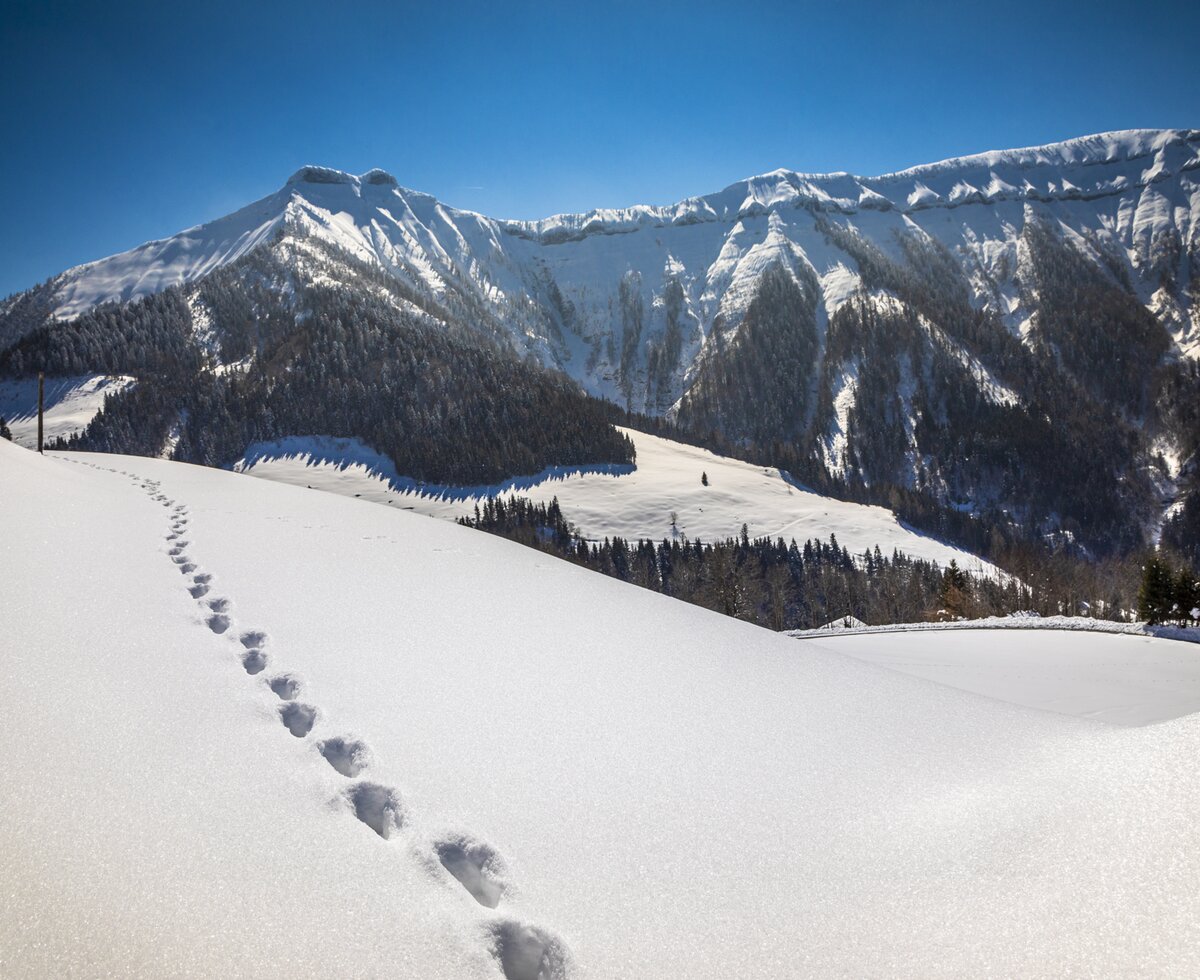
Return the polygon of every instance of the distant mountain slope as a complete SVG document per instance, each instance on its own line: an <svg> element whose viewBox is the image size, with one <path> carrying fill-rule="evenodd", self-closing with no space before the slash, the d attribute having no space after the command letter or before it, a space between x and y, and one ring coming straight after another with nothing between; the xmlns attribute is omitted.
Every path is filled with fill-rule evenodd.
<svg viewBox="0 0 1200 980"><path fill-rule="evenodd" d="M920 232L956 252L973 280L976 302L989 306L1013 327L1027 326L1030 313L1013 287L1020 263L1020 232L1033 216L1051 217L1073 231L1094 259L1115 263L1129 275L1140 299L1166 312L1179 346L1190 351L1200 345L1200 326L1185 288L1195 279L1200 216L1200 131L1141 130L1087 137L1049 146L974 155L874 178L775 171L672 206L600 210L533 221L501 221L450 207L425 194L402 188L383 170L355 176L325 168L303 167L277 192L227 217L68 271L56 282L51 305L56 318L72 318L103 302L124 302L199 278L264 244L282 227L302 230L442 296L455 287L466 288L499 312L529 296L545 301L558 292L564 309L529 310L517 327L541 326L539 341L577 377L596 386L621 364L606 362L603 343L595 366L575 362L577 342L622 333L632 311L619 309L624 273L634 271L638 281L625 284L626 302L641 305L646 340L665 331L671 316L667 295L672 282L684 287L682 315L685 338L702 342L717 326L729 330L745 311L758 276L773 259L811 268L821 281L825 312L832 314L861 280L855 256L827 242L814 216L832 216L898 258L902 254L893 238ZM571 338L554 338L554 328L567 328Z"/></svg>
<svg viewBox="0 0 1200 980"><path fill-rule="evenodd" d="M638 455L636 467L603 467L577 472L568 468L488 487L452 487L416 484L398 477L387 461L360 444L315 438L256 445L234 469L273 481L320 489L451 520L468 516L489 497L514 493L545 504L557 499L565 516L585 538L596 541L612 537L658 541L683 538L713 542L737 537L744 524L750 538L827 541L831 534L856 556L877 546L889 557L893 550L945 566L953 561L966 570L995 575L995 569L968 553L911 530L885 509L833 499L808 491L778 469L755 466L684 444L626 429Z"/></svg>
<svg viewBox="0 0 1200 980"><path fill-rule="evenodd" d="M322 167L303 167L279 191L229 216L71 271L0 306L0 345L31 337L45 323L47 345L58 323L177 290L187 308L191 334L208 351L210 368L257 357L264 321L279 336L304 309L295 292L335 286L479 336L516 356L562 372L588 392L642 413L675 416L692 432L717 431L737 445L756 446L812 483L850 489L884 503L892 486L1002 524L1084 541L1100 549L1133 547L1156 532L1166 508L1191 492L1189 463L1200 444L1200 371L1200 130L1134 130L949 160L878 177L774 171L671 206L640 206L528 221L498 220L450 207L376 169L358 177ZM8 357L7 371L29 370L36 357ZM93 356L74 370L101 370Z"/></svg>
<svg viewBox="0 0 1200 980"><path fill-rule="evenodd" d="M122 306L107 303L67 322L43 325L0 354L0 374L28 375L40 368L56 376L98 371L136 376L140 382L124 397L111 400L74 443L102 451L163 455L208 465L230 465L253 443L305 432L366 439L414 478L468 483L486 481L559 464L633 463L633 446L610 425L611 407L587 396L567 378L533 364L373 268L317 240L276 236L269 246L251 252L186 287L174 286Z"/></svg>
<svg viewBox="0 0 1200 980"><path fill-rule="evenodd" d="M102 408L107 397L119 394L128 388L134 379L117 376L85 376L54 378L44 386L44 415L43 436L47 444L59 438L67 438L84 430ZM37 448L38 385L36 379L31 378L20 381L0 381L0 417L6 420L14 441L28 448Z"/></svg>

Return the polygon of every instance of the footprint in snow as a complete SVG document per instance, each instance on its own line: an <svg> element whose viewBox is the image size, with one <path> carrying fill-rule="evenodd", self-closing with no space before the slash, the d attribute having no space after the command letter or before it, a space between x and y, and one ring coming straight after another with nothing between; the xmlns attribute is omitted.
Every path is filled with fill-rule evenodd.
<svg viewBox="0 0 1200 980"><path fill-rule="evenodd" d="M489 845L466 835L456 835L436 841L434 845L440 863L467 891L480 904L488 908L496 908L507 889L507 869L500 854Z"/></svg>
<svg viewBox="0 0 1200 980"><path fill-rule="evenodd" d="M267 665L268 657L262 648L268 637L263 631L253 630L242 633L239 639L246 651L242 659L243 666L248 674L255 675L263 671Z"/></svg>
<svg viewBox="0 0 1200 980"><path fill-rule="evenodd" d="M301 685L298 679L291 675L284 674L270 679L269 684L270 689L283 701L291 701L298 697L301 690Z"/></svg>
<svg viewBox="0 0 1200 980"><path fill-rule="evenodd" d="M384 839L389 839L403 827L406 820L406 812L401 798L395 790L375 783L363 782L351 787L345 795L356 817Z"/></svg>
<svg viewBox="0 0 1200 980"><path fill-rule="evenodd" d="M280 710L279 714L284 725L292 735L298 738L302 738L308 735L315 722L317 711L315 707L293 701L285 704Z"/></svg>
<svg viewBox="0 0 1200 980"><path fill-rule="evenodd" d="M368 767L370 753L365 743L356 739L340 737L334 737L318 742L318 749L322 755L337 772L348 778L355 778Z"/></svg>
<svg viewBox="0 0 1200 980"><path fill-rule="evenodd" d="M242 656L242 664L245 671L252 676L262 672L267 667L267 655L262 649L250 649Z"/></svg>
<svg viewBox="0 0 1200 980"><path fill-rule="evenodd" d="M491 922L487 925L491 952L500 966L506 980L568 980L571 961L570 954L562 940L547 930L515 920L503 919Z"/></svg>
<svg viewBox="0 0 1200 980"><path fill-rule="evenodd" d="M490 950L508 980L565 980L569 954L560 939L542 928L511 920L497 920L489 925ZM502 858L492 846L463 834L437 840L434 846L440 863L480 905L496 909L507 888L507 872ZM400 795L392 788L364 781L347 790L346 797L356 817L385 840L393 836L405 824L406 814ZM293 736L304 739L311 731L317 718L317 708L294 701L302 687L295 677L285 674L270 679L269 688L284 702L279 711L281 721ZM348 778L357 778L369 765L370 751L363 741L347 737L332 737L318 742L317 749L335 771ZM186 575L197 570L184 553L189 542L179 540L187 527L186 507L175 506L168 541L176 542L168 552ZM245 649L242 666L251 675L266 669L265 631L246 631L238 638ZM229 599L217 598L205 602L211 612L205 623L217 635L223 634L231 627ZM198 571L188 592L199 601L209 593L212 575Z"/></svg>

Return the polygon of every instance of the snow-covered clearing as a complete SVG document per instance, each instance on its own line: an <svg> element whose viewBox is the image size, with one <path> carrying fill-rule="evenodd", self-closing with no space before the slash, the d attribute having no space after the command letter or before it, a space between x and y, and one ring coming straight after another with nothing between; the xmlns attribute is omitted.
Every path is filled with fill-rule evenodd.
<svg viewBox="0 0 1200 980"><path fill-rule="evenodd" d="M46 378L44 388L44 436L46 444L60 437L65 438L83 430L103 407L106 396L120 393L135 383L135 379L127 376L83 375L84 376ZM0 418L6 419L15 442L30 448L36 448L37 428L38 380L32 378L20 380L0 380Z"/></svg>
<svg viewBox="0 0 1200 980"><path fill-rule="evenodd" d="M677 534L710 542L736 536L745 522L751 537L818 538L826 540L834 533L839 543L858 555L878 545L889 556L895 547L912 556L947 563L954 558L963 568L994 574L996 570L977 557L905 527L887 509L841 501L805 490L777 469L752 465L673 441L623 428L637 449L636 468L600 467L583 472L558 470L489 487L419 486L397 475L390 461L355 440L304 437L253 446L234 469L275 481L326 490L449 519L467 515L489 495L517 493L545 503L557 497L565 516L592 540L615 536L660 540L672 537L671 513L677 514Z"/></svg>
<svg viewBox="0 0 1200 980"><path fill-rule="evenodd" d="M1 976L397 976L429 978L726 978L733 976L1193 975L1200 971L1199 716L1143 728L1121 728L997 702L857 661L608 579L486 534L394 509L163 460L83 454L44 458L0 441L0 739L5 785L0 798Z"/></svg>
<svg viewBox="0 0 1200 980"><path fill-rule="evenodd" d="M892 631L885 635L867 630L826 631L816 640L823 648L951 686L1017 704L1123 725L1147 725L1200 711L1200 645L1140 634L1047 628L1015 631L995 627L973 629Z"/></svg>
<svg viewBox="0 0 1200 980"><path fill-rule="evenodd" d="M1200 629L1163 625L1151 626L1143 622L1119 622L1080 616L1041 616L1035 613L1026 612L1009 615L939 622L923 622L877 625L869 625L851 617L840 617L817 629L788 631L787 635L803 639L825 637L827 630L858 634L996 630L1042 630L1077 632L1085 632L1141 636L1200 643Z"/></svg>

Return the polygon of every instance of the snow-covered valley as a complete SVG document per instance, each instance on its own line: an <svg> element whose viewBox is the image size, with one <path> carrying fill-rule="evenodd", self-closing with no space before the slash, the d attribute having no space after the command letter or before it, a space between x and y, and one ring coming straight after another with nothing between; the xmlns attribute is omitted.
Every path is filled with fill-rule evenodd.
<svg viewBox="0 0 1200 980"><path fill-rule="evenodd" d="M602 577L500 539L414 513L213 469L145 458L81 454L42 457L0 440L0 749L6 759L0 857L7 907L0 931L2 975L296 975L551 978L788 976L1189 975L1200 970L1200 855L1195 824L1200 715L1133 729L1008 704L867 664L824 645L790 639ZM882 651L893 637L861 637ZM1081 649L1073 669L1092 669Z"/></svg>

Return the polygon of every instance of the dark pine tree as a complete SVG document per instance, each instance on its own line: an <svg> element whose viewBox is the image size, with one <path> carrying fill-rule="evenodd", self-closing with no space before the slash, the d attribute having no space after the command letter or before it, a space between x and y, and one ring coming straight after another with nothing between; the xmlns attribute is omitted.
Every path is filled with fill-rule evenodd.
<svg viewBox="0 0 1200 980"><path fill-rule="evenodd" d="M1172 574L1164 561L1156 555L1151 557L1144 566L1141 587L1138 594L1138 617L1151 625L1161 624L1169 618L1174 601L1174 584Z"/></svg>

